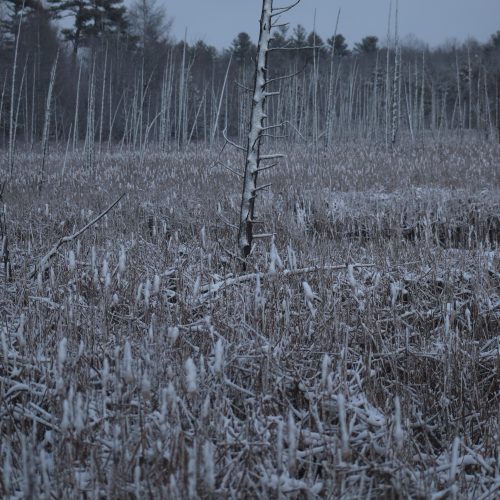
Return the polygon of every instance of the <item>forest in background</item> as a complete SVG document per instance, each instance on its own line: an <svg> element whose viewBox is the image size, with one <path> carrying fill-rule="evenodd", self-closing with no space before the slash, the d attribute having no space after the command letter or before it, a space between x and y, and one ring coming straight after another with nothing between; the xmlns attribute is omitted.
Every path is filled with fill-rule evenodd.
<svg viewBox="0 0 500 500"><path fill-rule="evenodd" d="M120 0L5 0L0 7L0 144L3 148L37 150L46 131L46 142L69 143L74 150L84 148L91 164L94 154L115 146L135 151L154 143L161 151L178 150L193 142L213 143L225 128L229 136L242 141L248 130L256 48L248 34L239 32L230 48L219 51L202 40L189 44L182 40L177 42L171 36L172 21L157 0L135 0L128 10ZM270 101L268 116L276 123L286 123L285 140L327 147L334 141L342 142L365 139L388 145L402 139L423 140L427 137L437 139L465 133L482 140L499 140L500 31L484 44L471 39L463 43L449 43L432 49L412 36L398 37L396 9L392 6L392 17L386 41L369 35L350 47L341 33L342 18L337 32L328 34L308 33L303 26L282 26L274 30L273 46L289 49L269 53L271 78L298 73L295 78L274 81L271 91L280 91L280 96ZM61 29L57 21L64 18L68 28ZM53 87L49 95L51 76L54 69Z"/></svg>

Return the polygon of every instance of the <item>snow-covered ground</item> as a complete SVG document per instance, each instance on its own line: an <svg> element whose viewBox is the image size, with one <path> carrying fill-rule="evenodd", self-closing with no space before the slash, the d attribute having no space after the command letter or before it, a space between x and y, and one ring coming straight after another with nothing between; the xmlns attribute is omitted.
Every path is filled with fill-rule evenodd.
<svg viewBox="0 0 500 500"><path fill-rule="evenodd" d="M198 149L167 155L151 152L144 157L127 153L98 157L96 171L86 171L83 155L69 156L53 154L49 159L47 180L38 194L28 155L19 157L16 174L3 193L12 273L11 282L1 275L0 424L0 493L3 498L455 498L493 499L500 494L499 441L500 295L498 145L445 143L386 152L369 145L339 146L317 157L298 149L289 150L279 169L262 176L262 183L275 182L257 198L258 232L276 235L256 240L245 271L236 256L236 233L221 220L236 224L241 196L240 178L212 166L219 152ZM35 267L62 237L73 235L125 193L120 202L81 236L60 246L45 270ZM241 154L225 151L223 160L234 169L242 166Z"/></svg>

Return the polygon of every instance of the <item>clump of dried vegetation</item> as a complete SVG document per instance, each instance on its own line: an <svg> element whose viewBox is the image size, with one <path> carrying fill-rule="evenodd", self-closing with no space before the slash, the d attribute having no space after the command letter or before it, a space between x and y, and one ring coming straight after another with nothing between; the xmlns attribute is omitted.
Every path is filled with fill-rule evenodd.
<svg viewBox="0 0 500 500"><path fill-rule="evenodd" d="M263 175L274 186L258 195L259 231L275 237L257 239L244 271L235 253L236 232L223 221L235 224L241 198L239 179L212 165L218 153L196 148L177 154L117 154L98 157L95 170L87 170L82 157L52 154L47 164L47 179L40 192L27 155L3 195L13 278L1 283L0 424L0 491L2 498L494 498L500 490L499 458L500 266L496 249L500 236L498 177L500 148L489 143L402 145L390 153L368 144L337 145L328 153L291 149L279 169ZM76 233L124 192L126 196L109 213L78 238L60 247L47 269L30 279L30 273L61 237ZM224 150L223 159L227 166L241 165L241 155Z"/></svg>

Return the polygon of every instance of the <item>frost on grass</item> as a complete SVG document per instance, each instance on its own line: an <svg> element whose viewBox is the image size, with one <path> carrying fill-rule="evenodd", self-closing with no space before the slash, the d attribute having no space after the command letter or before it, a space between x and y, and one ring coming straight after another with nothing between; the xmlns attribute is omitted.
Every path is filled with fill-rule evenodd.
<svg viewBox="0 0 500 500"><path fill-rule="evenodd" d="M246 274L226 250L234 250L235 235L215 217L219 207L230 219L238 205L239 185L227 176L206 170L210 153L197 148L163 157L151 150L138 173L136 155L103 155L91 177L79 157L70 158L62 176L63 158L53 154L47 168L48 181L39 197L33 197L28 161L4 195L10 206L8 224L14 281L2 283L2 316L0 364L0 495L4 498L304 498L495 498L500 491L498 468L498 382L500 291L497 146L453 143L381 152L364 145L334 146L329 157L312 158L307 151L291 150L280 172L263 174L274 188L259 195L260 218L275 241L259 241L250 255ZM50 268L28 280L27 275L59 238L70 234L108 206L126 185L127 194L114 211L54 257ZM233 165L239 158L227 151Z"/></svg>

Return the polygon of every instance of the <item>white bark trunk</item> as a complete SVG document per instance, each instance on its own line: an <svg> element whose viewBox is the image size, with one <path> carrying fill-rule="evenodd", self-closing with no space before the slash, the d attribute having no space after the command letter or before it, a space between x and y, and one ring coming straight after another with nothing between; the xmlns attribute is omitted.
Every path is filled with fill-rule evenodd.
<svg viewBox="0 0 500 500"><path fill-rule="evenodd" d="M255 200L257 189L257 179L260 161L265 158L260 156L260 142L266 116L265 111L268 56L269 45L271 38L271 25L273 0L263 0L263 5L260 23L260 33L256 63L254 90L250 121L250 129L247 141L245 169L238 240L239 251L244 259L250 254L253 236L252 232L253 226Z"/></svg>
<svg viewBox="0 0 500 500"><path fill-rule="evenodd" d="M42 137L40 166L39 175L39 189L41 188L42 178L44 170L45 159L47 155L47 148L49 136L50 112L52 96L56 73L59 52L57 52L56 58L51 72L51 76L48 93L45 113L43 133Z"/></svg>

